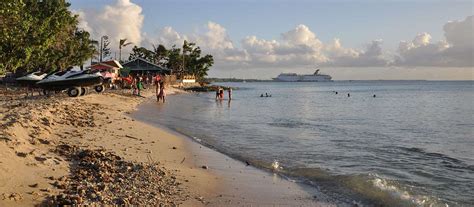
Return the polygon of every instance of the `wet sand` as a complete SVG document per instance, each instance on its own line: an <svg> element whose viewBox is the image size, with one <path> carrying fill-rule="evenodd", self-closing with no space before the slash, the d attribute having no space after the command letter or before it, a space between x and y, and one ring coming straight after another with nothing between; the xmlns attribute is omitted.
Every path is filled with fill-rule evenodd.
<svg viewBox="0 0 474 207"><path fill-rule="evenodd" d="M167 173L163 175L176 181L169 185L180 195L170 196L165 193L157 196L166 201L185 206L221 206L225 205L242 206L314 206L327 205L324 196L307 186L297 184L244 164L212 150L174 132L136 120L131 115L140 103L149 99L131 96L124 92L108 92L104 94L91 94L77 98L70 98L60 94L50 98L38 97L24 99L17 95L5 94L0 102L0 206L30 206L44 204L53 196L63 194L68 187L61 188L62 183L72 186L71 182L62 180L73 175L74 166L69 158L57 153L57 147L64 144L81 148L110 152L128 162L136 164L145 163L158 163ZM83 203L98 204L102 202L86 193L81 199ZM153 96L151 90L144 92L145 97ZM170 89L168 95L182 91Z"/></svg>

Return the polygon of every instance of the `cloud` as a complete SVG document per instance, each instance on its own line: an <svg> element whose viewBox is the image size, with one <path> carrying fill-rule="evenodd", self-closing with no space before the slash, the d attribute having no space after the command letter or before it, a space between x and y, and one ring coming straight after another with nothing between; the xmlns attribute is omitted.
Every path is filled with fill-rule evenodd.
<svg viewBox="0 0 474 207"><path fill-rule="evenodd" d="M366 45L366 49L364 51L360 51L350 48L343 48L340 44L339 39L335 39L333 43L327 46L326 47L326 51L331 60L323 64L324 65L336 66L347 67L366 67L385 66L388 64L388 60L384 57L383 50L381 46L383 42L382 40L374 40L370 43Z"/></svg>
<svg viewBox="0 0 474 207"><path fill-rule="evenodd" d="M142 41L142 34L141 30L144 18L142 12L142 8L138 5L133 3L129 0L117 0L115 4L107 5L100 10L90 10L82 11L84 10L75 11L79 16L79 27L90 32L93 38L97 40L104 35L110 36L112 50L118 50L118 43L120 39L126 39L136 45L140 45Z"/></svg>
<svg viewBox="0 0 474 207"><path fill-rule="evenodd" d="M159 31L155 37L146 36L145 41L147 45L158 44L162 44L168 47L175 45L181 45L184 40L195 42L200 46L204 53L210 53L215 57L216 67L223 69L232 69L245 67L249 68L302 67L312 67L316 65L347 66L382 66L387 64L387 60L382 58L383 54L381 46L382 40L375 40L367 45L366 50L359 50L343 47L339 39L335 39L332 43L324 44L306 25L298 24L295 28L281 34L279 40L269 40L261 39L256 36L248 36L241 40L239 49L229 37L226 28L216 22L209 22L198 32L187 35L180 34L171 27L165 27Z"/></svg>
<svg viewBox="0 0 474 207"><path fill-rule="evenodd" d="M433 43L431 41L431 35L425 32L417 35L415 37L412 41L400 41L398 50L399 55L395 57L393 64L400 66L426 66L449 67L474 67L474 45L473 34L474 16L468 16L464 21L454 21L446 23L443 28L445 40L443 40Z"/></svg>
<svg viewBox="0 0 474 207"><path fill-rule="evenodd" d="M398 46L397 53L391 57L382 47L383 41L379 39L366 43L364 48L350 48L344 47L341 40L336 38L328 42L321 41L316 34L307 26L303 24L296 25L293 29L281 33L278 39L265 39L252 35L245 37L236 44L230 37L225 27L215 22L210 21L191 34L181 34L170 26L165 27L152 34L142 33L142 28L144 17L140 6L128 0L117 0L113 4L105 6L99 10L85 10L73 11L79 15L79 27L91 32L93 38L98 39L103 35L108 35L111 39L112 52L118 50L118 40L124 38L138 46L152 48L152 45L162 44L169 48L173 45L181 46L184 40L196 42L205 54L210 54L214 56L216 68L223 69L248 68L265 68L312 67L316 65L336 67L381 67L389 65L400 66L426 66L449 67L473 67L474 54L473 28L474 16L468 16L465 20L448 22L443 26L444 34L444 40L433 42L430 34L426 32L419 33L410 41L401 41Z"/></svg>

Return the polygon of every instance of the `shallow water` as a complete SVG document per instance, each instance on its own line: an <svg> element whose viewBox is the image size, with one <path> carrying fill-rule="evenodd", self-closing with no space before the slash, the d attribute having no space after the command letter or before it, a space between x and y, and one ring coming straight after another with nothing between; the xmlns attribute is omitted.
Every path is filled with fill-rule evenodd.
<svg viewBox="0 0 474 207"><path fill-rule="evenodd" d="M215 101L213 93L205 93L169 96L166 104L146 103L137 114L147 121L160 124L192 137L202 143L237 158L264 168L269 168L276 159L281 165L280 173L312 184L335 200L373 205L383 204L396 206L405 205L474 205L474 117L474 90L472 81L456 82L430 81L337 81L329 83L231 83L224 84L239 87L233 94L234 101ZM260 98L265 91L273 95L268 98Z"/></svg>

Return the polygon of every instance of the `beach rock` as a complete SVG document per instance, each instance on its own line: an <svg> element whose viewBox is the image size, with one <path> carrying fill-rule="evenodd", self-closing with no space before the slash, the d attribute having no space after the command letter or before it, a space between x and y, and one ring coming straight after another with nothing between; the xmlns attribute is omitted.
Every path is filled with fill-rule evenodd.
<svg viewBox="0 0 474 207"><path fill-rule="evenodd" d="M20 157L26 157L27 155L27 153L21 152L16 152L16 155Z"/></svg>
<svg viewBox="0 0 474 207"><path fill-rule="evenodd" d="M202 168L207 170L208 169L210 168L206 165L203 165Z"/></svg>

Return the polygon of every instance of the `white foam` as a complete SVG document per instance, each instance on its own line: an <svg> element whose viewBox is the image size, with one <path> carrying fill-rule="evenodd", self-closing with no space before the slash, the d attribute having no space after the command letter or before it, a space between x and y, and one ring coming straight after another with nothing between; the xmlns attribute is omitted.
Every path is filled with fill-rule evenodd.
<svg viewBox="0 0 474 207"><path fill-rule="evenodd" d="M372 182L374 186L386 192L390 193L390 195L396 198L399 198L403 200L412 202L416 205L424 206L427 205L431 206L436 203L431 199L427 196L415 195L413 195L408 192L401 189L396 186L389 183L384 179L379 177L375 174L372 175L376 177L372 181ZM446 206L448 206L447 203Z"/></svg>

